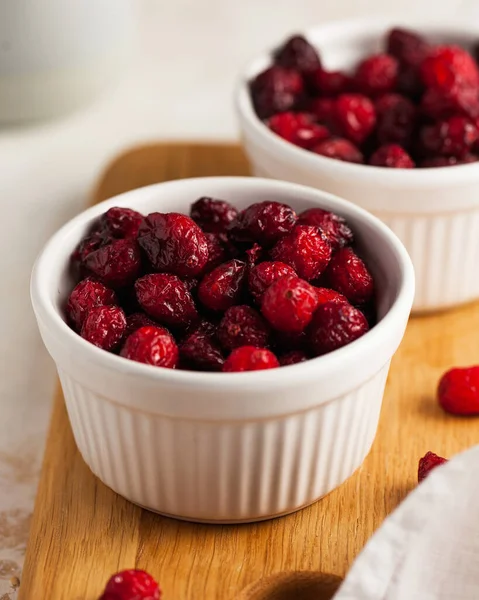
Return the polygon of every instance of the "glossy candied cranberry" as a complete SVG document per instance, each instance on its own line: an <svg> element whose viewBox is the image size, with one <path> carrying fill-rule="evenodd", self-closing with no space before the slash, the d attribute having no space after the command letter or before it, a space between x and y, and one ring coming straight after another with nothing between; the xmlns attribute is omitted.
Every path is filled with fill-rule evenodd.
<svg viewBox="0 0 479 600"><path fill-rule="evenodd" d="M346 303L348 302L347 298L342 294L336 291L329 288L321 287L316 287L315 290L317 297L318 305L323 304L327 302Z"/></svg>
<svg viewBox="0 0 479 600"><path fill-rule="evenodd" d="M456 87L448 91L439 91L435 89L428 89L421 98L421 110L425 117L433 120L444 119L452 116L461 115L475 119L479 116L479 97L476 89L468 87Z"/></svg>
<svg viewBox="0 0 479 600"><path fill-rule="evenodd" d="M84 320L81 329L81 337L98 347L108 351L115 349L119 344L124 334L126 327L126 318L122 309L116 306L109 305L107 306L96 306L89 311Z"/></svg>
<svg viewBox="0 0 479 600"><path fill-rule="evenodd" d="M346 139L338 138L333 138L322 142L313 148L312 151L317 154L330 158L332 158L346 162L360 164L364 162L364 158L361 152L353 143Z"/></svg>
<svg viewBox="0 0 479 600"><path fill-rule="evenodd" d="M261 370L275 368L280 366L277 357L268 349L251 346L243 346L233 350L224 363L222 371L227 372L240 372Z"/></svg>
<svg viewBox="0 0 479 600"><path fill-rule="evenodd" d="M99 306L117 304L117 299L115 293L110 289L100 282L90 277L87 277L78 283L72 291L67 302L66 309L67 318L74 326L79 331L87 314L93 308Z"/></svg>
<svg viewBox="0 0 479 600"><path fill-rule="evenodd" d="M208 260L203 271L208 272L210 271L220 264L224 262L229 258L229 254L224 243L222 238L223 234L209 233L204 233L207 242L208 252Z"/></svg>
<svg viewBox="0 0 479 600"><path fill-rule="evenodd" d="M309 74L308 75L308 83L313 93L325 97L335 97L341 94L349 92L351 90L352 84L351 77L342 71L329 71L319 68Z"/></svg>
<svg viewBox="0 0 479 600"><path fill-rule="evenodd" d="M296 106L303 93L303 80L301 76L297 71L290 69L286 69L278 65L274 65L261 73L250 83L250 87L254 108L259 118L264 119L271 117L274 114L291 110Z"/></svg>
<svg viewBox="0 0 479 600"><path fill-rule="evenodd" d="M423 168L446 167L472 163L479 161L479 156L469 153L459 159L451 156L447 157L443 156L435 157L423 160L419 165L419 167Z"/></svg>
<svg viewBox="0 0 479 600"><path fill-rule="evenodd" d="M374 281L367 267L360 257L350 248L343 248L334 254L329 265L326 275L330 287L344 295L352 304L364 304L372 299L374 292Z"/></svg>
<svg viewBox="0 0 479 600"><path fill-rule="evenodd" d="M135 361L155 366L175 369L177 367L179 358L179 353L177 345L173 337L165 328L158 326L144 326L133 332L126 340L120 353L122 357Z"/></svg>
<svg viewBox="0 0 479 600"><path fill-rule="evenodd" d="M433 469L438 466L447 462L449 462L444 458L439 456L433 452L429 451L419 460L418 467L418 481L419 483L424 480Z"/></svg>
<svg viewBox="0 0 479 600"><path fill-rule="evenodd" d="M296 273L292 267L280 261L265 261L258 264L249 271L248 280L249 291L255 300L259 303L266 289L278 279L287 275L296 275Z"/></svg>
<svg viewBox="0 0 479 600"><path fill-rule="evenodd" d="M239 213L236 219L231 223L230 232L232 237L241 241L248 241L257 242L262 245L271 245L293 229L297 218L294 210L288 205L273 201L265 201L258 203L254 203Z"/></svg>
<svg viewBox="0 0 479 600"><path fill-rule="evenodd" d="M109 244L89 253L84 262L86 269L106 285L115 289L131 284L135 279L139 273L141 268L141 256L139 248L135 240L131 239L118 239Z"/></svg>
<svg viewBox="0 0 479 600"><path fill-rule="evenodd" d="M357 89L366 96L373 97L395 90L397 83L398 71L399 65L397 59L391 55L383 53L371 56L362 61L358 66L354 78Z"/></svg>
<svg viewBox="0 0 479 600"><path fill-rule="evenodd" d="M310 349L316 357L335 350L348 344L365 334L369 328L367 321L362 312L349 304L333 302L327 302L318 306L307 332L309 341Z"/></svg>
<svg viewBox="0 0 479 600"><path fill-rule="evenodd" d="M158 584L147 572L141 570L133 569L119 572L111 577L106 586L104 594L100 600L160 600L161 594Z"/></svg>
<svg viewBox="0 0 479 600"><path fill-rule="evenodd" d="M236 304L242 294L244 281L246 274L246 263L237 259L233 259L217 267L203 278L198 288L198 297L202 304L207 308L214 311L224 311Z"/></svg>
<svg viewBox="0 0 479 600"><path fill-rule="evenodd" d="M429 88L448 91L458 87L465 87L478 88L479 84L479 70L472 56L464 49L458 46L453 45L445 46L437 46L429 50L428 54L421 64L421 74L424 84Z"/></svg>
<svg viewBox="0 0 479 600"><path fill-rule="evenodd" d="M352 243L354 239L353 234L346 221L343 217L329 211L319 208L312 208L304 211L298 215L298 224L305 225L312 225L320 228L334 250Z"/></svg>
<svg viewBox="0 0 479 600"><path fill-rule="evenodd" d="M424 59L429 49L429 45L419 33L408 29L400 28L393 28L387 33L386 47L388 54L392 55L402 62L412 65L419 65Z"/></svg>
<svg viewBox="0 0 479 600"><path fill-rule="evenodd" d="M268 127L275 133L281 137L297 146L307 149L311 148L322 140L327 139L330 135L329 131L325 126L313 122L311 116L304 113L297 113L287 112L274 115L268 120Z"/></svg>
<svg viewBox="0 0 479 600"><path fill-rule="evenodd" d="M438 387L437 394L439 404L446 412L457 415L466 416L479 415L479 366L473 366L462 368L454 368L444 373L440 380Z"/></svg>
<svg viewBox="0 0 479 600"><path fill-rule="evenodd" d="M315 288L307 282L295 276L287 276L279 279L272 284L265 292L262 297L261 308L262 313L267 320L276 330L288 333L299 333L305 330L305 329L310 322L318 304L318 300Z"/></svg>
<svg viewBox="0 0 479 600"><path fill-rule="evenodd" d="M143 220L143 216L138 212L128 208L116 207L112 207L103 215L100 222L102 226L112 236L116 238L136 238L140 226Z"/></svg>
<svg viewBox="0 0 479 600"><path fill-rule="evenodd" d="M330 260L332 251L331 246L324 235L318 227L307 225L297 225L289 234L281 239L271 250L271 256L274 261L279 261L287 264L293 268L299 277L308 281L316 278L324 272Z"/></svg>
<svg viewBox="0 0 479 600"><path fill-rule="evenodd" d="M356 144L362 144L369 136L372 132L376 124L376 115L373 102L366 96L359 94L343 94L338 97L335 104L335 116L337 124L343 136Z"/></svg>
<svg viewBox="0 0 479 600"><path fill-rule="evenodd" d="M138 279L135 283L135 289L138 301L144 311L160 323L167 325L184 327L188 325L198 317L193 299L185 283L176 276L171 274L161 273L155 273L146 275Z"/></svg>
<svg viewBox="0 0 479 600"><path fill-rule="evenodd" d="M421 132L421 142L422 146L427 153L434 155L454 156L460 157L468 152L479 137L479 133L474 123L465 117L455 116L446 120L439 122L432 126L424 127Z"/></svg>
<svg viewBox="0 0 479 600"><path fill-rule="evenodd" d="M289 69L294 69L306 73L320 67L320 61L319 56L315 48L301 35L294 35L287 40L283 45L275 50L273 54L274 60L276 64Z"/></svg>
<svg viewBox="0 0 479 600"><path fill-rule="evenodd" d="M333 133L337 133L337 129L335 115L335 100L331 98L314 98L310 101L309 108L310 112L314 115L318 122L324 125Z"/></svg>
<svg viewBox="0 0 479 600"><path fill-rule="evenodd" d="M416 109L413 103L407 98L398 94L386 94L378 99L375 104L377 116L377 129L376 134L377 140L380 145L391 143L396 143L406 147L410 145L416 122Z"/></svg>
<svg viewBox="0 0 479 600"><path fill-rule="evenodd" d="M225 201L208 197L202 197L192 204L190 212L191 217L201 228L204 232L211 233L222 233L226 232L228 225L233 221L237 214L237 209L229 203Z"/></svg>
<svg viewBox="0 0 479 600"><path fill-rule="evenodd" d="M126 317L127 321L126 329L124 335L125 340L128 337L138 329L142 327L151 326L157 326L157 323L154 321L144 313L140 312L136 312L131 314Z"/></svg>
<svg viewBox="0 0 479 600"><path fill-rule="evenodd" d="M279 362L281 366L287 366L304 362L308 360L308 356L304 351L298 350L294 350L279 356Z"/></svg>
<svg viewBox="0 0 479 600"><path fill-rule="evenodd" d="M230 350L242 346L269 347L270 327L259 313L254 309L246 305L238 305L230 308L226 311L218 327L217 333L217 337L222 347L226 350Z"/></svg>
<svg viewBox="0 0 479 600"><path fill-rule="evenodd" d="M187 368L195 370L208 371L221 371L225 359L220 348L211 335L205 333L198 332L188 335L180 345L179 349L180 353L181 364L183 368Z"/></svg>
<svg viewBox="0 0 479 600"><path fill-rule="evenodd" d="M379 147L370 157L369 164L373 166L393 168L414 168L415 164L409 154L398 144L386 144Z"/></svg>
<svg viewBox="0 0 479 600"><path fill-rule="evenodd" d="M198 225L188 216L178 213L151 213L144 219L138 234L138 243L145 252L154 269L163 272L169 272L182 277L194 277L202 272L208 260L208 245L205 235Z"/></svg>

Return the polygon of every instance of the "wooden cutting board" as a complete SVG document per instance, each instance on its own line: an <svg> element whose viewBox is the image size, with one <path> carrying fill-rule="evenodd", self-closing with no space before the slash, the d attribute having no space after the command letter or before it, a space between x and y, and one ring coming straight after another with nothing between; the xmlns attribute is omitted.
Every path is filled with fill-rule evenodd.
<svg viewBox="0 0 479 600"><path fill-rule="evenodd" d="M385 395L377 438L365 463L346 483L319 502L293 515L258 524L234 526L215 526L191 524L164 518L141 509L120 498L92 475L77 451L67 417L61 391L56 395L20 592L20 600L96 600L109 576L118 569L138 567L148 570L161 582L165 600L235 600L244 588L259 579L277 572L291 570L319 570L343 576L372 533L416 484L418 459L429 449L448 457L479 442L478 420L447 417L435 403L435 389L441 373L453 365L479 363L479 307L477 303L445 313L411 319L402 345L393 361ZM119 157L105 172L92 196L92 201L97 202L133 188L171 179L205 175L248 175L247 163L239 148L230 145L164 144L137 148ZM301 594L284 595L299 600Z"/></svg>

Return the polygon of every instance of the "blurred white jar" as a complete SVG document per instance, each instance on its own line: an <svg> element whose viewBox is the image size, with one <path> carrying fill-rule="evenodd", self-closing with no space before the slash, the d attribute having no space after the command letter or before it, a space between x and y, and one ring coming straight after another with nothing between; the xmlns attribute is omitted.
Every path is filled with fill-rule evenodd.
<svg viewBox="0 0 479 600"><path fill-rule="evenodd" d="M69 112L92 100L117 78L124 68L129 51L133 26L133 13L131 0L0 0L0 123L46 118Z"/></svg>

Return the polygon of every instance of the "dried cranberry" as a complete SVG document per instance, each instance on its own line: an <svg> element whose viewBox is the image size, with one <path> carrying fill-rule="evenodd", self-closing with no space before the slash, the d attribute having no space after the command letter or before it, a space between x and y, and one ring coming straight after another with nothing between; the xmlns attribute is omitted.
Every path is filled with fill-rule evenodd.
<svg viewBox="0 0 479 600"><path fill-rule="evenodd" d="M463 87L469 87L477 89L479 85L479 70L472 56L464 49L458 46L451 45L449 46L437 46L431 49L421 65L421 75L424 83L428 88L432 88L440 91L449 91L458 86Z"/></svg>
<svg viewBox="0 0 479 600"><path fill-rule="evenodd" d="M365 334L369 329L367 321L362 312L349 304L333 302L327 302L318 306L308 330L308 334L310 347L315 356L319 356L335 350L348 344Z"/></svg>
<svg viewBox="0 0 479 600"><path fill-rule="evenodd" d="M178 213L151 213L144 219L138 234L138 242L146 254L154 269L162 272L166 271L182 277L194 277L202 272L208 260L208 245L205 235L197 224L188 216Z"/></svg>
<svg viewBox="0 0 479 600"><path fill-rule="evenodd" d="M112 241L111 237L104 231L95 230L83 239L72 254L72 260L81 264L84 266L86 258L93 252L103 246L104 246Z"/></svg>
<svg viewBox="0 0 479 600"><path fill-rule="evenodd" d="M225 247L221 235L223 234L208 233L204 233L207 242L208 252L208 260L204 268L204 272L208 272L227 260L229 258L229 254Z"/></svg>
<svg viewBox="0 0 479 600"><path fill-rule="evenodd" d="M66 313L69 320L75 327L79 331L87 314L93 308L99 306L117 304L116 294L100 282L90 277L87 277L76 285L69 297L66 307Z"/></svg>
<svg viewBox="0 0 479 600"><path fill-rule="evenodd" d="M266 289L274 282L278 279L287 275L296 275L296 274L293 268L286 264L278 261L264 261L257 265L249 271L248 282L249 290L254 299L259 303Z"/></svg>
<svg viewBox="0 0 479 600"><path fill-rule="evenodd" d="M195 370L208 371L221 371L224 361L224 357L221 350L214 341L211 335L204 333L197 332L187 336L180 346L180 356L182 366Z"/></svg>
<svg viewBox="0 0 479 600"><path fill-rule="evenodd" d="M311 100L309 108L311 112L316 118L318 122L324 125L333 133L337 133L337 130L335 114L335 100L328 98L315 98Z"/></svg>
<svg viewBox="0 0 479 600"><path fill-rule="evenodd" d="M122 309L116 306L110 305L108 306L96 306L89 311L83 322L81 330L81 337L98 347L108 351L113 350L120 342L124 334L126 327L126 318Z"/></svg>
<svg viewBox="0 0 479 600"><path fill-rule="evenodd" d="M272 245L279 239L293 229L297 218L294 210L287 205L272 201L266 201L257 203L251 205L238 214L237 218L230 224L230 231L233 238L243 241L252 241L257 242L263 245Z"/></svg>
<svg viewBox="0 0 479 600"><path fill-rule="evenodd" d="M298 219L298 224L305 225L311 225L319 227L331 245L334 251L341 247L351 244L353 241L353 234L346 221L343 217L329 211L319 208L312 208L306 210L299 214Z"/></svg>
<svg viewBox="0 0 479 600"><path fill-rule="evenodd" d="M135 240L129 239L118 239L89 253L84 262L86 269L106 285L116 289L130 284L134 281L141 269L141 257L139 248Z"/></svg>
<svg viewBox="0 0 479 600"><path fill-rule="evenodd" d="M124 335L125 340L129 336L134 332L142 327L151 326L158 326L155 322L144 313L140 312L137 312L127 316L127 322L126 329Z"/></svg>
<svg viewBox="0 0 479 600"><path fill-rule="evenodd" d="M156 326L145 326L138 329L127 338L123 347L120 353L122 357L135 361L159 367L169 368L173 369L177 367L179 354L177 345L174 339L168 331L162 327Z"/></svg>
<svg viewBox="0 0 479 600"><path fill-rule="evenodd" d="M446 412L457 415L470 416L479 414L479 366L462 368L454 368L444 373L440 380L437 393L439 404Z"/></svg>
<svg viewBox="0 0 479 600"><path fill-rule="evenodd" d="M184 282L176 276L171 274L156 273L147 275L135 281L135 289L138 301L143 310L149 315L162 324L168 325L185 327L197 318L197 313L193 299Z"/></svg>
<svg viewBox="0 0 479 600"><path fill-rule="evenodd" d="M478 92L475 88L465 87L455 87L448 91L432 89L427 90L423 96L421 102L421 108L424 115L432 120L443 119L457 115L463 115L472 118L477 118L479 115L479 97Z"/></svg>
<svg viewBox="0 0 479 600"><path fill-rule="evenodd" d="M352 83L350 76L340 71L329 71L319 68L308 75L308 81L313 93L326 97L334 97L351 91Z"/></svg>
<svg viewBox="0 0 479 600"><path fill-rule="evenodd" d="M246 273L246 266L245 262L234 259L217 267L203 278L198 289L198 296L202 304L211 310L218 311L225 311L236 303L240 298Z"/></svg>
<svg viewBox="0 0 479 600"><path fill-rule="evenodd" d="M246 346L269 347L269 342L270 328L261 315L255 310L249 306L245 305L238 305L230 308L226 311L219 325L217 332L217 337L222 347L226 350L230 350L242 346Z"/></svg>
<svg viewBox="0 0 479 600"><path fill-rule="evenodd" d="M479 138L479 133L475 125L465 117L455 116L443 121L439 122L432 126L423 128L421 132L421 142L422 146L426 152L435 155L453 156L460 157L468 152L472 146Z"/></svg>
<svg viewBox="0 0 479 600"><path fill-rule="evenodd" d="M323 141L311 150L315 153L330 158L332 158L346 162L356 163L359 164L364 162L364 158L360 150L352 143L348 140L340 138L336 138Z"/></svg>
<svg viewBox="0 0 479 600"><path fill-rule="evenodd" d="M440 465L449 462L444 458L439 456L434 453L429 451L419 460L418 469L418 481L419 483L427 477L431 470Z"/></svg>
<svg viewBox="0 0 479 600"><path fill-rule="evenodd" d="M390 55L386 54L378 54L369 57L361 62L358 66L356 71L354 80L358 90L365 95L369 97L374 97L395 90L397 83L398 71L399 65L397 59Z"/></svg>
<svg viewBox="0 0 479 600"><path fill-rule="evenodd" d="M225 201L208 197L202 197L192 204L190 214L191 218L201 227L204 232L211 233L224 233L227 229L228 225L233 221L237 214L237 209L229 203Z"/></svg>
<svg viewBox="0 0 479 600"><path fill-rule="evenodd" d="M393 168L414 168L415 164L407 152L398 144L386 144L379 147L372 155L370 159L369 164L373 166Z"/></svg>
<svg viewBox="0 0 479 600"><path fill-rule="evenodd" d="M344 295L352 304L363 304L369 301L373 297L374 291L374 284L372 276L364 263L351 248L342 248L332 258L326 274L330 287Z"/></svg>
<svg viewBox="0 0 479 600"><path fill-rule="evenodd" d="M308 357L306 353L300 350L294 350L280 356L279 358L279 362L281 366L287 366L307 361Z"/></svg>
<svg viewBox="0 0 479 600"><path fill-rule="evenodd" d="M401 28L394 28L388 32L386 45L388 54L396 57L399 61L404 62L410 65L419 65L424 59L429 49L429 45L417 32Z"/></svg>
<svg viewBox="0 0 479 600"><path fill-rule="evenodd" d="M315 288L318 304L323 304L327 302L346 303L348 302L347 298L342 294L334 290L328 288L322 287Z"/></svg>
<svg viewBox="0 0 479 600"><path fill-rule="evenodd" d="M265 292L262 297L261 310L263 314L268 321L276 330L288 333L298 333L304 330L310 322L318 304L318 300L315 288L305 281L295 276L287 276L279 279L272 284Z"/></svg>
<svg viewBox="0 0 479 600"><path fill-rule="evenodd" d="M122 571L112 576L106 586L104 594L101 600L160 600L161 594L159 587L155 580L145 571L135 569Z"/></svg>
<svg viewBox="0 0 479 600"><path fill-rule="evenodd" d="M100 222L102 226L112 236L116 238L136 238L140 226L143 220L143 216L138 212L128 208L113 207L103 214Z"/></svg>
<svg viewBox="0 0 479 600"><path fill-rule="evenodd" d="M303 81L301 76L297 71L274 65L256 76L256 77L250 84L252 99L255 110L259 118L265 119L277 113L292 110L298 102L303 92Z"/></svg>
<svg viewBox="0 0 479 600"><path fill-rule="evenodd" d="M292 267L296 272L299 277L308 281L317 278L326 268L330 260L332 251L329 243L325 235L316 226L302 225L297 225L289 234L281 239L271 250L271 256L273 260L285 263Z"/></svg>
<svg viewBox="0 0 479 600"><path fill-rule="evenodd" d="M343 94L336 99L335 108L335 116L337 124L343 136L356 144L362 144L372 132L376 124L376 115L374 105L368 97L360 94Z"/></svg>
<svg viewBox="0 0 479 600"><path fill-rule="evenodd" d="M320 60L316 49L301 35L295 35L290 38L280 47L275 50L273 54L274 60L276 64L288 69L294 69L306 73L320 67Z"/></svg>
<svg viewBox="0 0 479 600"><path fill-rule="evenodd" d="M284 139L302 148L309 149L330 136L329 130L324 126L313 122L310 116L303 113L297 113L287 112L274 115L268 120L268 127L275 133Z"/></svg>
<svg viewBox="0 0 479 600"><path fill-rule="evenodd" d="M391 143L396 143L406 147L410 145L416 121L416 111L415 107L410 100L398 94L386 94L377 100L375 105L377 116L377 130L376 137L380 145Z"/></svg>
<svg viewBox="0 0 479 600"><path fill-rule="evenodd" d="M277 358L272 352L266 349L252 346L243 346L233 350L223 365L223 372L238 372L262 370L266 369L275 368L280 366Z"/></svg>

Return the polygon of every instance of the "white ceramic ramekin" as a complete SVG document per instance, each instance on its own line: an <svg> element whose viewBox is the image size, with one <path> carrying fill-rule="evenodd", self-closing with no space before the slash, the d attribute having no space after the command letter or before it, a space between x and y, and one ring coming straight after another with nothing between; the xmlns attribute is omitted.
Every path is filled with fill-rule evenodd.
<svg viewBox="0 0 479 600"><path fill-rule="evenodd" d="M32 302L45 345L56 362L76 443L86 463L105 484L131 501L155 511L189 520L234 522L259 520L287 513L309 504L338 486L361 465L374 439L390 360L402 339L414 295L414 272L407 252L393 233L377 219L353 205L328 194L294 184L253 178L203 178L176 181L134 190L85 211L56 233L42 252L34 268L31 287ZM377 279L379 323L361 339L326 356L300 364L272 370L238 374L177 371L143 365L103 351L83 340L65 324L62 308L73 284L68 271L69 256L92 221L111 206L128 206L145 213L156 211L188 211L191 203L204 194L227 199L241 208L255 201L270 199L288 203L299 210L320 205L347 217Z"/></svg>
<svg viewBox="0 0 479 600"><path fill-rule="evenodd" d="M236 105L242 133L243 143L255 175L301 183L339 195L374 213L395 232L405 245L411 257L416 272L416 293L413 305L413 311L428 311L446 308L479 298L479 279L476 275L476 267L479 262L479 163L446 168L398 170L351 164L320 156L294 146L271 132L255 115L250 98L247 82L271 62L268 52L250 64L242 76L236 91ZM379 50L388 29L398 25L397 21L368 19L359 21L339 22L311 29L304 34L319 50L326 68L351 68L360 58ZM460 43L468 46L479 40L479 27L475 23L457 26L446 24L439 26L407 21L398 23L421 31L431 40Z"/></svg>

